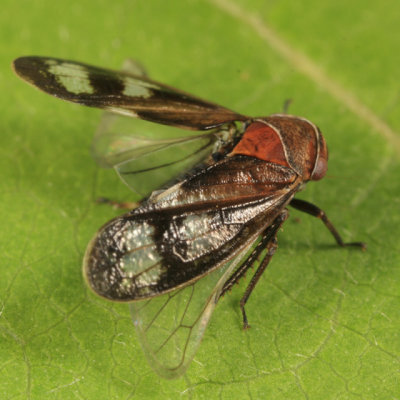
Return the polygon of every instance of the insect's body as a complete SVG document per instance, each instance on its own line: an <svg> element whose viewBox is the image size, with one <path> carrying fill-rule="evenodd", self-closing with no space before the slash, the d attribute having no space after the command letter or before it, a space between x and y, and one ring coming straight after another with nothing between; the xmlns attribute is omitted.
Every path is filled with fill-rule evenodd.
<svg viewBox="0 0 400 400"><path fill-rule="evenodd" d="M126 137L120 134L105 141L112 150L99 156L105 164L113 164L123 179L135 188L134 177L181 165L187 168L185 178L177 181L178 169L170 174L175 183L165 186L168 179L160 178L164 189L155 191L134 210L109 222L99 230L87 248L84 261L84 275L91 289L99 295L110 300L134 302L135 321L143 345L154 367L163 375L173 377L183 373L194 355L215 304L221 295L231 288L258 259L260 264L241 301L244 327L248 327L244 305L277 248L276 235L288 214L285 206L289 205L322 219L340 246L355 245L365 248L363 243L344 243L322 210L305 201L294 199L295 194L309 181L323 178L327 169L328 152L323 136L314 124L303 118L280 114L254 119L142 77L98 68L79 63L40 57L23 57L14 62L15 71L24 79L52 95L71 101L180 128L209 131L194 137L152 141L133 135L128 141L130 148L125 149ZM150 193L158 185L145 178L144 191Z"/></svg>
<svg viewBox="0 0 400 400"><path fill-rule="evenodd" d="M177 288L200 278L236 255L249 241L253 241L264 228L269 225L293 195L294 191L282 196L270 192L271 178L282 177L282 167L244 156L235 156L230 159L224 160L189 179L156 196L137 209L107 224L96 237L87 256L86 273L91 286L97 293L115 300L137 300L157 295ZM296 178L292 171L284 171L284 176L295 184ZM115 239L116 233L119 253L116 258L112 257L116 242L108 243ZM256 184L251 181L261 177ZM225 168L230 168L227 175ZM250 193L256 187L256 192Z"/></svg>
<svg viewBox="0 0 400 400"><path fill-rule="evenodd" d="M85 268L87 280L96 293L113 300L128 301L144 299L164 293L195 281L234 257L259 236L274 220L306 181L315 173L318 179L325 173L326 159L326 148L322 137L316 127L308 121L294 117L277 115L250 123L240 140L228 156L197 171L182 182L152 196L137 209L110 222L103 227L87 250ZM285 148L284 140L288 135L280 126L285 124L291 126L294 121L293 127L302 128L289 132L291 140L297 134L298 151L312 149L311 159L305 157L296 159L290 148Z"/></svg>

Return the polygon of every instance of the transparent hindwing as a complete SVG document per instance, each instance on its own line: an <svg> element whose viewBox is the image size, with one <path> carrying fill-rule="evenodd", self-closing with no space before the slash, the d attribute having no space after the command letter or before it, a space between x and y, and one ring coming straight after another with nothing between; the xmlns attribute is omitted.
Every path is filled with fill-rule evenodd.
<svg viewBox="0 0 400 400"><path fill-rule="evenodd" d="M170 293L143 301L139 301L131 303L131 311L135 327L149 363L158 374L168 379L172 379L178 377L184 373L192 360L200 343L224 284L238 266L245 259L248 252L253 246L254 239L239 255L214 271L191 284Z"/></svg>
<svg viewBox="0 0 400 400"><path fill-rule="evenodd" d="M227 128L221 127L216 131L196 132L188 131L165 125L156 124L142 120L129 118L108 112L104 112L95 136L92 148L94 157L99 164L104 167L113 167L124 182L136 193L143 197L150 195L152 191L161 188L202 162L221 145L229 132ZM182 132L187 134L182 137Z"/></svg>

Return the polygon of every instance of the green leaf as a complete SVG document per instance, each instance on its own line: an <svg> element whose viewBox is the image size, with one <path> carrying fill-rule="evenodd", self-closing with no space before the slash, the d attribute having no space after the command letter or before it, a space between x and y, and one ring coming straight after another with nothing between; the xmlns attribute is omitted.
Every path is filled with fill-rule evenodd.
<svg viewBox="0 0 400 400"><path fill-rule="evenodd" d="M400 344L400 215L400 148L399 3L395 1L262 1L258 0L162 1L110 1L69 0L36 2L3 0L0 16L0 103L2 126L0 154L2 206L0 210L2 252L0 290L0 399L153 399L157 398L388 399L399 398ZM311 119L322 129L330 149L329 176L319 183L311 183L299 196L322 206L346 240L362 240L368 243L368 251L337 248L321 222L294 210L279 235L279 250L248 302L247 311L252 328L243 333L238 303L246 285L245 280L219 303L197 354L185 377L169 382L154 375L139 346L127 305L109 303L92 295L83 282L80 265L86 245L98 228L117 213L113 209L93 203L98 195L126 201L134 197L111 170L100 170L90 157L90 143L101 114L97 111L60 102L25 85L13 75L10 65L13 58L31 54L67 58L116 69L130 56L143 62L152 78L247 114L264 115L281 111L285 99L293 99L289 112Z"/></svg>

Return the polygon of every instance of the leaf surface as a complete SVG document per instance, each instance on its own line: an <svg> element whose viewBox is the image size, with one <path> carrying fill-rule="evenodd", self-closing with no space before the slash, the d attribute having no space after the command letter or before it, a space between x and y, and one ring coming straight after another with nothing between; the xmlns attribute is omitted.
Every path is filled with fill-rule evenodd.
<svg viewBox="0 0 400 400"><path fill-rule="evenodd" d="M224 0L167 2L66 0L33 2L3 0L0 16L1 157L1 239L3 255L0 267L0 387L1 399L148 399L161 398L386 399L399 397L400 343L400 212L400 184L399 39L398 18L400 7L398 1L296 1ZM86 288L81 275L81 261L87 243L99 227L118 213L93 201L100 196L120 200L135 200L135 195L124 186L113 171L99 169L89 154L91 143L101 112L58 101L22 83L9 68L13 58L28 54L53 56L118 69L128 56L143 62L152 78L248 115L261 116L281 111L285 100L293 99L289 112L313 120L323 131L330 153L328 176L320 182L310 184L298 197L314 202L324 209L347 241L360 240L367 242L369 250L339 249L319 221L293 210L279 235L279 249L248 303L247 312L252 328L243 333L238 303L250 276L218 304L198 352L186 375L175 381L162 380L152 372L139 346L127 305L110 303L95 297Z"/></svg>

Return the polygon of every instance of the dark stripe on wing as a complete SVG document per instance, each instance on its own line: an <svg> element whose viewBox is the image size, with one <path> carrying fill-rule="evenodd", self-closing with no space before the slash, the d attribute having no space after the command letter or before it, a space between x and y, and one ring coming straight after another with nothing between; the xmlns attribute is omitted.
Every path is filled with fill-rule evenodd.
<svg viewBox="0 0 400 400"><path fill-rule="evenodd" d="M18 58L14 62L14 68L17 74L23 79L42 90L56 97L83 105L105 109L113 112L144 119L149 121L191 129L200 130L209 129L232 121L245 121L249 118L228 109L151 80L124 72L120 72L96 67L78 62L49 58L31 56Z"/></svg>

